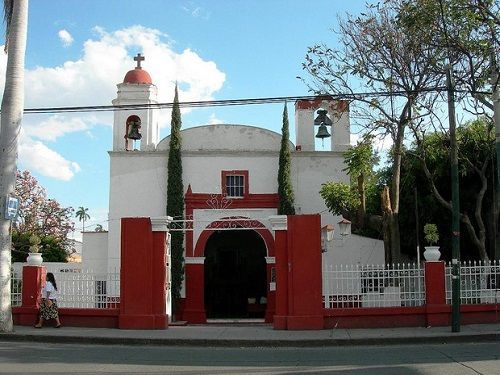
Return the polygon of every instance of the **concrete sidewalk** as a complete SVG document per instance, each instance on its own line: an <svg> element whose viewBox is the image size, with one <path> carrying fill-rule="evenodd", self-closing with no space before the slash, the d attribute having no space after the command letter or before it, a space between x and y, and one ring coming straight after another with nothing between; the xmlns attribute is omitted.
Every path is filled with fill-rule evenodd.
<svg viewBox="0 0 500 375"><path fill-rule="evenodd" d="M20 341L64 343L77 343L127 345L199 346L248 347L293 347L316 346L373 345L394 345L424 343L445 343L468 342L500 341L500 323L495 324L463 325L459 333L452 333L450 327L436 327L424 328L420 327L373 329L332 329L316 331L292 331L274 330L271 325L206 325L172 326L165 330L127 330L100 328L63 327L59 330L49 326L39 329L23 326L15 326L14 332L8 333L0 333L0 341Z"/></svg>

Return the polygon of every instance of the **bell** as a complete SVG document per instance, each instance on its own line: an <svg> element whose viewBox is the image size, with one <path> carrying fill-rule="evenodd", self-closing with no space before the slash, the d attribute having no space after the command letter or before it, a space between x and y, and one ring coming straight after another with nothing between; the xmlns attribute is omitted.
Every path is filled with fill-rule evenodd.
<svg viewBox="0 0 500 375"><path fill-rule="evenodd" d="M140 127L141 127L139 123L134 121L130 124L130 128L129 132L127 136L129 139L138 140L142 138L142 136L139 131Z"/></svg>
<svg viewBox="0 0 500 375"><path fill-rule="evenodd" d="M317 133L315 136L317 138L318 138L322 139L327 138L331 136L328 131L326 126L324 123L320 123L322 124L320 125Z"/></svg>
<svg viewBox="0 0 500 375"><path fill-rule="evenodd" d="M321 109L320 109L317 111L318 115L314 121L314 125L319 125L323 124L329 126L333 125L331 120L327 115L327 110Z"/></svg>

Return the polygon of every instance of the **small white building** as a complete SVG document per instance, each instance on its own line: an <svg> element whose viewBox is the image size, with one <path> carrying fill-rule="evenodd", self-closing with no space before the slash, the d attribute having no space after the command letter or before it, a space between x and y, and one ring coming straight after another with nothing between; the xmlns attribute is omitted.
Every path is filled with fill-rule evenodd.
<svg viewBox="0 0 500 375"><path fill-rule="evenodd" d="M266 285L266 266L270 275L275 257L271 250L274 235L268 218L278 212L278 172L281 135L272 131L254 126L229 124L199 126L182 130L183 183L185 190L185 219L190 220L191 230L185 232L185 264L205 264L205 301L208 318L230 315L238 309L238 302L233 302L236 290L246 289L256 297L265 297ZM83 233L83 266L96 269L117 269L120 264L120 219L124 217L158 217L168 215L166 207L167 164L170 138L160 139L156 110L152 108L115 111L113 130L113 148L110 152L109 232ZM336 101L326 98L318 98L312 101L300 100L295 103L295 122L296 144L290 142L291 156L291 176L295 197L295 209L298 214L321 213L322 225L333 224L337 234L340 217L332 217L319 193L322 183L329 181L349 182L349 178L343 170L344 166L342 153L350 146L349 110L347 101ZM334 241L328 243L324 258L325 263L380 264L384 262L383 242L352 235L344 238L335 234ZM151 103L157 103L157 89L148 73L140 67L140 59L136 68L126 73L123 82L118 84L117 98L112 103L117 106ZM329 151L315 151L315 118L317 109L326 109L332 122ZM135 141L126 136L139 120L142 139ZM208 230L209 226L220 226L220 231ZM232 225L234 230L222 230Z"/></svg>

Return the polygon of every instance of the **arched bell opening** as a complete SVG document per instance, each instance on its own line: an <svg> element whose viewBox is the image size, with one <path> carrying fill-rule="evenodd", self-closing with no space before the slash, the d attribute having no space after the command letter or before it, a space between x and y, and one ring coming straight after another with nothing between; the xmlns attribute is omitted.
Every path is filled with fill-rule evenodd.
<svg viewBox="0 0 500 375"><path fill-rule="evenodd" d="M205 281L204 289L206 317L210 319L230 319L263 318L267 307L267 297L266 250L265 242L257 232L252 230L228 230L214 232L208 240L205 249Z"/></svg>
<svg viewBox="0 0 500 375"><path fill-rule="evenodd" d="M140 150L140 141L142 137L141 130L141 119L136 115L132 115L127 118L126 123L126 129L124 137L125 139L125 148L127 151L134 150Z"/></svg>

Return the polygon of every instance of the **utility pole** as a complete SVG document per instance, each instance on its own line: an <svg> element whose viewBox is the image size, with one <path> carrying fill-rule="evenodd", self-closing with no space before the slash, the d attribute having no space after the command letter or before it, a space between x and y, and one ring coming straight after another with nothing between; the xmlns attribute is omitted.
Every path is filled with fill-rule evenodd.
<svg viewBox="0 0 500 375"><path fill-rule="evenodd" d="M494 54L492 54L491 71L491 82L493 93L494 121L495 125L496 143L496 162L497 166L496 199L496 209L500 211L500 95L499 68ZM500 249L496 246L494 259L500 259ZM496 223L497 227L496 230L499 232L498 223Z"/></svg>
<svg viewBox="0 0 500 375"><path fill-rule="evenodd" d="M415 203L415 214L416 226L415 224L416 231L416 235L417 255L417 263L420 267L420 262L421 258L420 253L420 246L419 235L420 231L419 227L419 223L418 202L418 193L416 185L414 189Z"/></svg>
<svg viewBox="0 0 500 375"><path fill-rule="evenodd" d="M454 86L452 78L452 67L448 64L446 72L446 79L448 95L448 112L449 120L450 142L451 178L452 200L452 332L460 332L460 228L459 193L458 168L458 155L456 133L455 98L454 97Z"/></svg>

